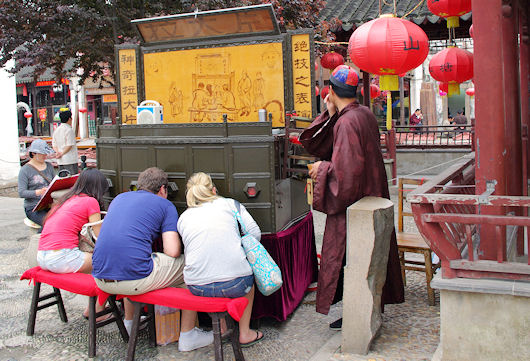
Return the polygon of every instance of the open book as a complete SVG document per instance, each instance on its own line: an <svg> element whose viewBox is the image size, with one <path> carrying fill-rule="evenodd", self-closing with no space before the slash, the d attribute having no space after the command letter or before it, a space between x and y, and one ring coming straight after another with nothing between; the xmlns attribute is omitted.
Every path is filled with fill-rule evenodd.
<svg viewBox="0 0 530 361"><path fill-rule="evenodd" d="M49 185L46 192L42 196L36 206L34 207L33 212L44 209L53 202L51 195L52 192L59 190L71 188L74 184L79 176L79 174L75 174L70 176L64 177L55 176Z"/></svg>

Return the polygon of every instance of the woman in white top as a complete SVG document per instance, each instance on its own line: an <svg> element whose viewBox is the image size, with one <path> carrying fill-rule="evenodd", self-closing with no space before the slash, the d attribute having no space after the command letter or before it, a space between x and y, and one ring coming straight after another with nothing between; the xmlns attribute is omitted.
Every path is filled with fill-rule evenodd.
<svg viewBox="0 0 530 361"><path fill-rule="evenodd" d="M224 297L233 298L245 296L249 302L239 323L240 341L242 347L248 347L260 341L263 337L263 333L250 329L250 320L254 295L254 277L241 244L241 239L237 221L235 217L236 207L234 200L218 196L217 191L209 175L201 172L192 175L188 181L186 197L188 209L179 217L177 227L184 243L185 265L183 273L185 282L192 294L207 297ZM258 226L246 209L241 204L240 209L241 220L245 230L259 240L261 236L261 232ZM226 331L226 324L222 322L222 331Z"/></svg>

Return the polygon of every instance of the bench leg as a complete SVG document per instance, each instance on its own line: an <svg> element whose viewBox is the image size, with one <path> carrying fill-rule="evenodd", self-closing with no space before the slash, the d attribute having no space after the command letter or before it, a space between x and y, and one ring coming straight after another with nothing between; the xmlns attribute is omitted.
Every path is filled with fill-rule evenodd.
<svg viewBox="0 0 530 361"><path fill-rule="evenodd" d="M35 282L30 309L29 317L28 322L26 335L30 336L34 335L36 316L38 305L40 292L41 284L40 282Z"/></svg>
<svg viewBox="0 0 530 361"><path fill-rule="evenodd" d="M116 295L112 295L108 298L108 302L113 315L115 319L121 336L124 342L128 342L129 340L129 336L125 328L122 317L122 314L118 308L117 304L116 303Z"/></svg>
<svg viewBox="0 0 530 361"><path fill-rule="evenodd" d="M215 360L218 361L223 361L223 353L221 336L220 319L219 313L209 313L209 314L212 319L212 324L214 339L214 346Z"/></svg>
<svg viewBox="0 0 530 361"><path fill-rule="evenodd" d="M399 251L399 256L401 272L402 275L403 285L406 286L406 282L405 263L405 256L403 251Z"/></svg>
<svg viewBox="0 0 530 361"><path fill-rule="evenodd" d="M67 317L62 298L61 293L59 288L53 287L57 301L58 310L61 320L66 323L67 321Z"/></svg>
<svg viewBox="0 0 530 361"><path fill-rule="evenodd" d="M233 320L231 316L227 314L225 318L227 323L228 328L232 329L231 337L231 341L232 347L236 361L244 361L245 359L242 351L241 346L239 339L239 327L238 323Z"/></svg>
<svg viewBox="0 0 530 361"><path fill-rule="evenodd" d="M129 336L128 348L127 357L127 361L133 361L135 356L135 351L140 322L141 311L143 307L143 304L134 302L134 311L133 322L131 330L131 334Z"/></svg>
<svg viewBox="0 0 530 361"><path fill-rule="evenodd" d="M96 318L96 309L95 311L96 303L96 298L96 296L89 297L89 328L88 332L89 338L88 353L89 357L94 357L96 353L96 337L97 333Z"/></svg>
<svg viewBox="0 0 530 361"><path fill-rule="evenodd" d="M431 287L430 284L433 277L432 255L430 250L426 250L425 252L424 250L425 267L426 279L427 286L428 300L430 306L434 306L435 304L435 298L434 291Z"/></svg>
<svg viewBox="0 0 530 361"><path fill-rule="evenodd" d="M156 341L156 329L155 316L155 312L154 305L148 303L147 307L148 311L148 314L146 322L148 322L149 340L150 344L153 348L157 346Z"/></svg>

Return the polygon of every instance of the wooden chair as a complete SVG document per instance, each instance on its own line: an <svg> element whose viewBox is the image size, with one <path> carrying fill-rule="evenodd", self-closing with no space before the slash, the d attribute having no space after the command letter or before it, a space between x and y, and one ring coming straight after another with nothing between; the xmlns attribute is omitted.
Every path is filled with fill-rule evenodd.
<svg viewBox="0 0 530 361"><path fill-rule="evenodd" d="M398 224L397 241L403 281L406 285L406 277L405 270L411 270L425 272L427 285L428 301L431 306L435 305L435 301L434 290L430 287L430 283L433 277L435 270L440 267L440 263L432 265L432 251L419 233L408 233L404 232L404 216L413 216L412 212L404 212L403 205L406 198L404 185L421 185L424 181L424 179L399 178L398 187ZM405 259L405 253L414 253L423 255L424 261Z"/></svg>

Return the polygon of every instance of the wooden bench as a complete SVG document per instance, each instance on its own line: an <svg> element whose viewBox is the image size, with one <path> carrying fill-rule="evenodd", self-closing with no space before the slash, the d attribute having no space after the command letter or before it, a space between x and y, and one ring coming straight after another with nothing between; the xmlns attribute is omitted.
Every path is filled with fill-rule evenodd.
<svg viewBox="0 0 530 361"><path fill-rule="evenodd" d="M239 340L239 327L236 321L239 321L249 301L245 297L235 298L222 298L193 296L189 290L181 288L175 288L169 287L137 295L132 296L124 295L117 295L117 299L127 298L133 303L135 308L132 327L128 345L127 360L130 361L134 360L138 332L141 324L148 323L149 339L151 346L156 346L156 332L154 318L154 305L157 305L187 310L192 310L200 312L207 312L212 319L212 324L214 337L215 361L223 361L223 352L221 338L220 320L225 317L235 358L236 361L244 361L244 358ZM109 295L99 289L97 290L100 294L99 301L101 305ZM148 310L148 316L143 320L140 319L141 311L145 306Z"/></svg>
<svg viewBox="0 0 530 361"><path fill-rule="evenodd" d="M122 315L115 302L115 297L108 297L109 307L99 313L95 311L96 302L98 295L98 290L94 280L90 274L76 273L58 274L43 270L38 266L29 269L23 273L20 280L34 280L33 294L30 309L26 335L31 336L34 334L37 312L45 308L57 305L59 314L61 321L66 322L68 321L60 289L89 297L88 344L88 356L93 358L96 354L96 343L97 329L111 323L116 322L122 337L125 342L129 342L129 337L122 320ZM53 292L41 296L41 283L47 284L53 287ZM96 318L112 313L113 317L100 321L96 321ZM53 300L46 303L42 302L51 299Z"/></svg>
<svg viewBox="0 0 530 361"><path fill-rule="evenodd" d="M421 179L399 178L398 187L398 232L396 233L402 276L404 284L406 284L406 270L425 272L426 278L428 299L429 305L435 306L435 298L434 291L430 286L435 270L440 267L440 263L432 265L432 252L420 233L410 233L404 232L404 216L413 216L412 212L405 212L403 208L404 202L406 198L404 185L413 185L417 186L423 184L425 180ZM423 255L423 261L407 259L405 256L406 253L414 253Z"/></svg>

